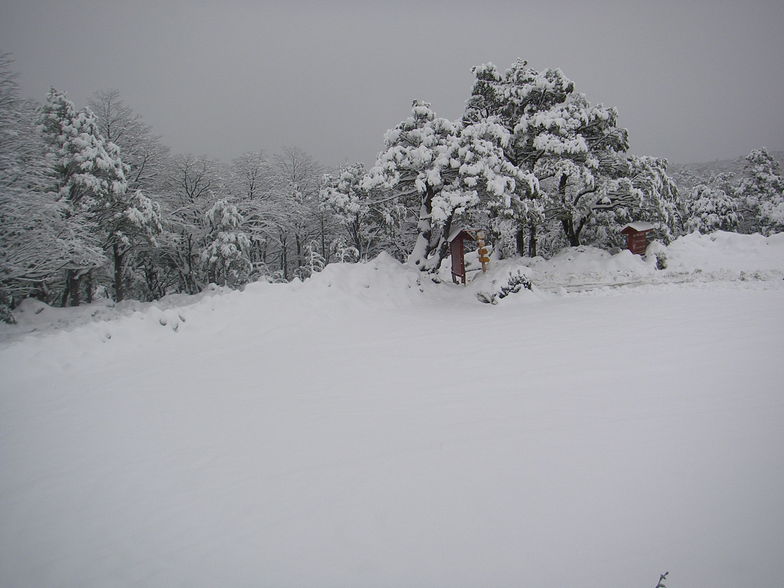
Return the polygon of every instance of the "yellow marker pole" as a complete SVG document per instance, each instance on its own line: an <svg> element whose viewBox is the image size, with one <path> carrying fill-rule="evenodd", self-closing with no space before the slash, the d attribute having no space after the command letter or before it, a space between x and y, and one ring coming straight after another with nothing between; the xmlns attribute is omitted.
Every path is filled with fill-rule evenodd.
<svg viewBox="0 0 784 588"><path fill-rule="evenodd" d="M476 233L477 240L476 241L478 249L478 257L482 267L482 271L486 273L488 265L490 261L489 256L489 251L486 247L486 243L485 241L486 235L485 231L481 230Z"/></svg>

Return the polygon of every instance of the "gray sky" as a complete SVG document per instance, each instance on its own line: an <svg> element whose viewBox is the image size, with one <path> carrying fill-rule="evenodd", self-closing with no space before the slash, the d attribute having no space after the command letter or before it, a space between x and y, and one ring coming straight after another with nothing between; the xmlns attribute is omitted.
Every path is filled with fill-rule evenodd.
<svg viewBox="0 0 784 588"><path fill-rule="evenodd" d="M755 146L784 149L784 2L776 1L549 1L506 0L387 2L351 0L312 2L145 0L0 0L0 52L13 52L23 94L43 101L49 85L66 91L79 106L97 89L118 88L125 101L145 118L175 152L191 152L228 160L248 150L273 151L284 145L298 146L329 166L349 159L371 162L382 146L383 133L406 116L413 98L427 99L441 117L458 118L472 85L471 66L490 61L504 70L519 56L536 68L560 67L593 102L617 106L635 153L663 156L680 163L742 156Z"/></svg>

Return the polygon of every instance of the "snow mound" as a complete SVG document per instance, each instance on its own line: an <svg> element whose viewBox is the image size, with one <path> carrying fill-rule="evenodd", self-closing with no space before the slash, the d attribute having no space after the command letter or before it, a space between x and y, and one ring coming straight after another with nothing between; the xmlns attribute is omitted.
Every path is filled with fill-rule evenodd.
<svg viewBox="0 0 784 588"><path fill-rule="evenodd" d="M626 250L613 254L597 248L584 246L567 249L548 260L539 257L522 261L529 269L529 275L534 285L546 290L569 291L635 285L693 282L762 280L768 281L784 279L784 233L766 237L758 234L748 235L720 232L704 235L695 232L677 239L668 246L656 241L650 245L645 256L637 256Z"/></svg>
<svg viewBox="0 0 784 588"><path fill-rule="evenodd" d="M541 287L560 286L583 286L622 285L653 276L656 270L654 265L627 250L614 254L593 247L581 246L564 250L549 260L538 257L530 261L533 282Z"/></svg>
<svg viewBox="0 0 784 588"><path fill-rule="evenodd" d="M386 307L403 307L422 300L425 289L432 290L432 281L427 279L417 269L399 262L386 253L382 253L374 259L366 262L353 264L335 263L327 265L324 269L303 282L297 282L291 285L291 289L304 299L315 304L329 304L333 303L357 305L380 305Z"/></svg>
<svg viewBox="0 0 784 588"><path fill-rule="evenodd" d="M238 321L255 320L262 324L284 324L298 320L298 314L339 316L344 309L362 312L377 309L412 309L420 306L476 304L477 300L498 302L503 299L531 302L542 299L543 295L590 291L596 293L624 286L656 285L671 283L724 281L761 281L772 283L784 279L784 233L768 237L718 232L708 235L695 233L679 238L668 246L656 242L651 245L645 258L624 250L614 254L589 246L569 248L548 260L540 257L493 260L487 273L470 272L468 287L452 284L447 260L440 273L441 283L435 283L430 277L384 253L367 262L352 264L333 263L307 280L288 284L252 283L239 292L212 285L199 295L172 295L151 303L128 301L117 304L104 300L75 308L54 308L35 300L25 300L14 312L17 325L0 325L0 341L15 339L27 334L88 329L90 338L109 339L126 324L142 325L156 332L163 326L174 334L188 329L195 323L224 321L224 327ZM518 287L523 276L532 286Z"/></svg>
<svg viewBox="0 0 784 588"><path fill-rule="evenodd" d="M695 233L681 237L667 247L667 270L674 272L709 272L717 277L748 276L755 276L760 279L784 277L784 232L766 238L759 234L745 235L721 231L706 235Z"/></svg>

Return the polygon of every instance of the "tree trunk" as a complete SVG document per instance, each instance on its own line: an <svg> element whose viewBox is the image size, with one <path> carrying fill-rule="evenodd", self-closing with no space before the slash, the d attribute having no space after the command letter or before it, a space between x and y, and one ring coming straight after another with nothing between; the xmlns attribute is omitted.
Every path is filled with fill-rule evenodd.
<svg viewBox="0 0 784 588"><path fill-rule="evenodd" d="M321 248L321 254L325 261L325 265L329 263L329 259L330 253L327 247L326 238L325 213L324 215L323 211L320 215L320 226Z"/></svg>
<svg viewBox="0 0 784 588"><path fill-rule="evenodd" d="M280 265L283 276L286 281L288 281L288 267L287 244L286 239L281 233L281 237L280 241L281 245L280 258Z"/></svg>
<svg viewBox="0 0 784 588"><path fill-rule="evenodd" d="M537 252L537 225L532 222L529 226L529 240L528 257L536 257L538 253Z"/></svg>
<svg viewBox="0 0 784 588"><path fill-rule="evenodd" d="M433 248L435 252L428 263L429 271L434 273L438 272L442 263L450 253L448 238L451 231L451 227L453 219L451 214L446 220L442 231L437 243Z"/></svg>
<svg viewBox="0 0 784 588"><path fill-rule="evenodd" d="M520 256L525 256L525 228L521 225L518 229L515 235L516 253Z"/></svg>
<svg viewBox="0 0 784 588"><path fill-rule="evenodd" d="M78 306L80 303L80 278L77 270L68 270L66 274L66 291L63 300L63 307L67 304L71 306Z"/></svg>
<svg viewBox="0 0 784 588"><path fill-rule="evenodd" d="M352 223L348 226L348 230L350 238L353 242L353 246L356 248L358 260L362 259L364 254L361 236L361 227L359 218L359 214L357 214Z"/></svg>
<svg viewBox="0 0 784 588"><path fill-rule="evenodd" d="M435 195L431 186L427 185L426 190L421 203L417 227L418 233L413 250L408 258L408 263L415 265L422 271L428 271L427 261L434 248L432 241L432 199Z"/></svg>
<svg viewBox="0 0 784 588"><path fill-rule="evenodd" d="M185 239L186 245L186 268L185 275L187 283L187 293L192 294L197 293L197 287L195 277L194 257L193 252L194 247L193 240L193 235L187 234Z"/></svg>
<svg viewBox="0 0 784 588"><path fill-rule="evenodd" d="M116 243L112 246L114 269L114 282L115 298L116 302L121 302L124 298L123 275L123 269L124 253L120 251L119 245Z"/></svg>
<svg viewBox="0 0 784 588"><path fill-rule="evenodd" d="M68 305L70 290L70 270L66 270L65 283L63 290L62 296L60 300L60 306L64 308Z"/></svg>
<svg viewBox="0 0 784 588"><path fill-rule="evenodd" d="M561 218L562 225L567 238L571 246L579 246L579 231L575 231L573 219L566 206L566 190L568 179L567 175L561 175L559 182L558 193L561 204L564 208L564 215L569 215Z"/></svg>
<svg viewBox="0 0 784 588"><path fill-rule="evenodd" d="M93 270L89 270L85 275L85 279L81 280L82 284L84 285L85 295L85 299L88 304L93 302L93 293L94 287L93 274Z"/></svg>
<svg viewBox="0 0 784 588"><path fill-rule="evenodd" d="M567 238L571 246L575 247L580 245L579 238L579 233L575 231L572 219L571 218L567 219L562 219L562 224Z"/></svg>

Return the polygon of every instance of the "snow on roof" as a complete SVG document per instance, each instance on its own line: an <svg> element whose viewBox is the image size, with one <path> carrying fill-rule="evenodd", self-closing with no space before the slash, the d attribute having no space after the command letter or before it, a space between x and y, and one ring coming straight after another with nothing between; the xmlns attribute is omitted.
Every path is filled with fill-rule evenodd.
<svg viewBox="0 0 784 588"><path fill-rule="evenodd" d="M630 223L623 227L622 231L628 228L630 228L636 231L646 231L654 229L655 225L648 222L639 221Z"/></svg>
<svg viewBox="0 0 784 588"><path fill-rule="evenodd" d="M476 237L474 237L475 229L464 227L461 226L452 230L449 235L447 241L451 243L460 233L464 231L473 239Z"/></svg>

